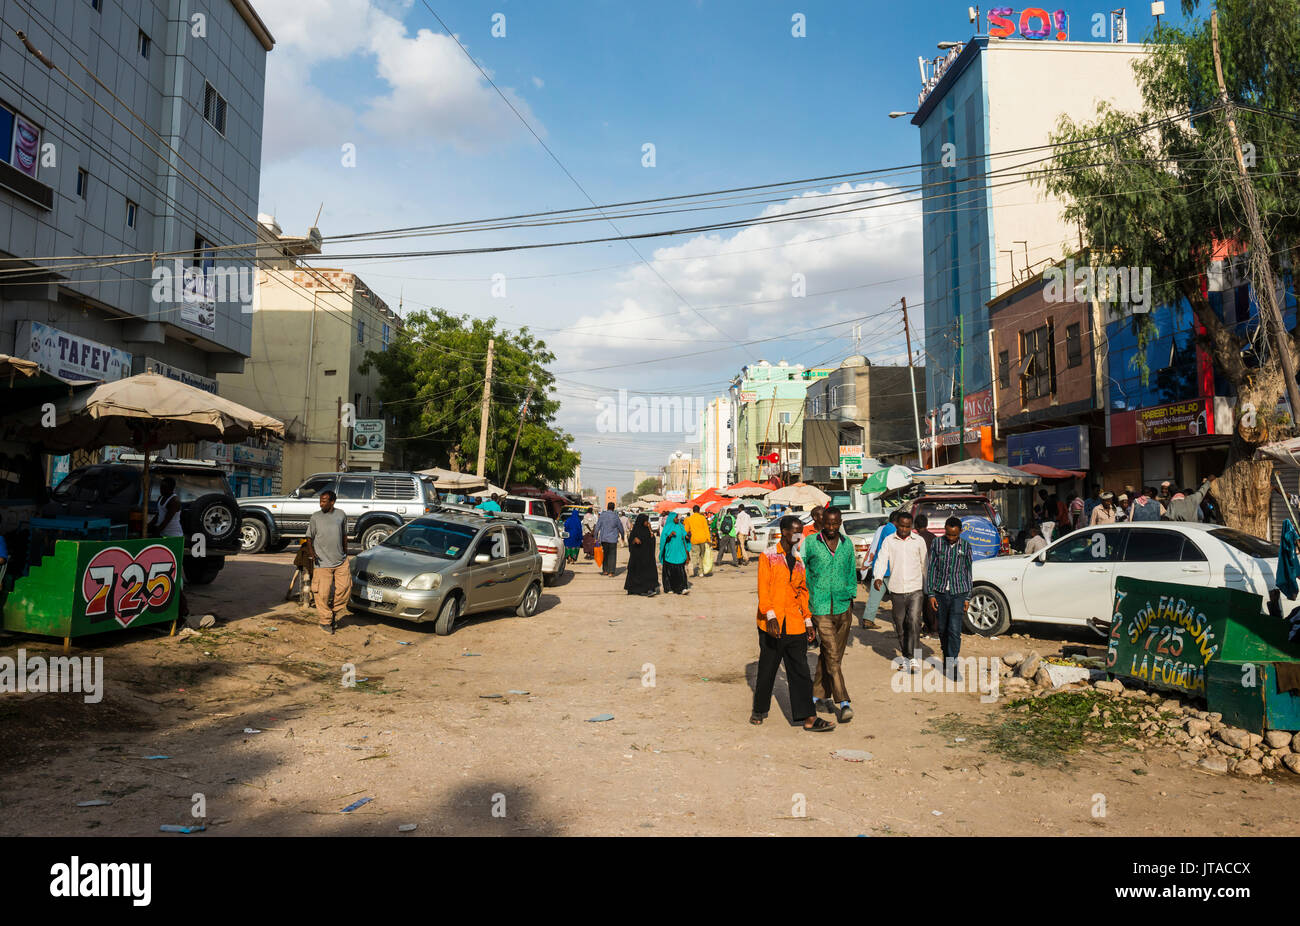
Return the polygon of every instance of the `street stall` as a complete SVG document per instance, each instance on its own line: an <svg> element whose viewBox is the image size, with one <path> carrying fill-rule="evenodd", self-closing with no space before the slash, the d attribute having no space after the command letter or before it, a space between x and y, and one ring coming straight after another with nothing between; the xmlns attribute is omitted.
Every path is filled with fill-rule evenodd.
<svg viewBox="0 0 1300 926"><path fill-rule="evenodd" d="M203 440L237 444L251 437L282 436L285 428L278 420L158 374L147 373L99 385L53 403L53 416L34 415L25 428L28 442L54 454L124 444L144 453L141 478L126 480L124 491L138 491L140 509L120 524L97 517L34 519L31 524L31 556L22 575L16 575L2 603L5 630L63 638L65 650L75 637L169 621L176 621L184 576L180 561L186 552L184 537L148 537L151 453L170 444Z"/></svg>

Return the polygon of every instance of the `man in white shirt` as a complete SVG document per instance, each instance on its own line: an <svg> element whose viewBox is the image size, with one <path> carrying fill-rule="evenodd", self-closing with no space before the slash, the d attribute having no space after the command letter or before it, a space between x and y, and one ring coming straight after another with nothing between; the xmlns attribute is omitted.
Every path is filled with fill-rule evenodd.
<svg viewBox="0 0 1300 926"><path fill-rule="evenodd" d="M901 513L895 518L896 532L884 540L874 566L874 575L881 576L888 574L892 613L901 653L912 672L920 668L920 633L922 618L923 592L929 547L922 537L914 532L911 514ZM882 578L875 578L873 584L877 591L883 587Z"/></svg>
<svg viewBox="0 0 1300 926"><path fill-rule="evenodd" d="M751 538L753 530L752 518L743 506L737 510L735 517L735 527L737 548L741 565L747 565L748 558L746 545Z"/></svg>

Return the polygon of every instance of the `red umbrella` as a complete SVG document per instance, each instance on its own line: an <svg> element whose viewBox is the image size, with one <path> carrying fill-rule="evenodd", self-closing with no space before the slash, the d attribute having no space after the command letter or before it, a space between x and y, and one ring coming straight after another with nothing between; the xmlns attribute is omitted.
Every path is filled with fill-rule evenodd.
<svg viewBox="0 0 1300 926"><path fill-rule="evenodd" d="M1027 463L1013 468L1038 477L1049 480L1061 480L1073 478L1081 478L1085 476L1085 472L1059 469L1048 465L1036 463Z"/></svg>

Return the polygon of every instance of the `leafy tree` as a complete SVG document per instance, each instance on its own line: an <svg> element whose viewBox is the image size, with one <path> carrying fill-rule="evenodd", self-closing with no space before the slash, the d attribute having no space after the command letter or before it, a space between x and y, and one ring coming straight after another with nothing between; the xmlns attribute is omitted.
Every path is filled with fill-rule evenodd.
<svg viewBox="0 0 1300 926"><path fill-rule="evenodd" d="M1209 15L1195 19L1198 0L1182 0L1187 22L1183 28L1161 27L1146 39L1147 54L1133 66L1144 103L1139 112L1122 112L1102 103L1093 121L1081 123L1062 116L1051 141L1063 144L1036 180L1065 202L1064 219L1081 226L1095 264L1152 269L1152 301L1190 311L1199 328L1198 342L1236 394L1235 423L1226 469L1214 491L1230 524L1258 535L1266 532L1271 464L1252 460L1259 444L1280 438L1289 422L1275 411L1287 389L1275 345L1280 341L1294 358L1298 346L1293 331L1278 332L1268 317L1232 324L1219 317L1202 287L1216 246L1240 255L1250 245L1237 165L1215 72ZM1219 0L1220 45L1225 84L1247 160L1270 253L1249 255L1268 264L1294 297L1295 280L1287 273L1300 257L1300 95L1300 0ZM1155 335L1150 317L1137 316L1141 348ZM1254 267L1253 281L1262 278L1261 266Z"/></svg>
<svg viewBox="0 0 1300 926"><path fill-rule="evenodd" d="M554 428L554 416L561 403L550 397L554 379L545 367L555 359L544 343L521 328L516 334L498 329L496 320L454 316L440 309L410 313L386 352L368 352L360 371L378 370L382 379L378 392L386 414L396 415L395 438L404 442L409 466L416 469L456 462L462 470L472 470L478 454L481 404L489 338L495 340L494 361L484 475L503 485L509 468L510 483L542 484L570 477L579 463L579 455L568 448L573 437ZM510 463L517 436L518 446Z"/></svg>
<svg viewBox="0 0 1300 926"><path fill-rule="evenodd" d="M662 480L658 477L648 477L640 482L636 487L633 494L636 497L649 494L659 494L662 486Z"/></svg>
<svg viewBox="0 0 1300 926"><path fill-rule="evenodd" d="M625 506L637 500L638 496L637 492L625 492L620 499L620 504Z"/></svg>

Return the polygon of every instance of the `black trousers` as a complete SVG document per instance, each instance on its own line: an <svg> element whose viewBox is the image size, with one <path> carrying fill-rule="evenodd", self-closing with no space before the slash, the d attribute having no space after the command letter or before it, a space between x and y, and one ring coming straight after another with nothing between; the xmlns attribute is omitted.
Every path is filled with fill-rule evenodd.
<svg viewBox="0 0 1300 926"><path fill-rule="evenodd" d="M778 639L758 630L760 650L753 702L753 712L764 716L769 711L774 684L779 666L784 662L789 693L792 721L799 723L814 715L812 678L807 662L807 639L805 633L784 634Z"/></svg>
<svg viewBox="0 0 1300 926"><path fill-rule="evenodd" d="M602 572L609 575L616 575L617 551L618 546L617 542L602 542Z"/></svg>

